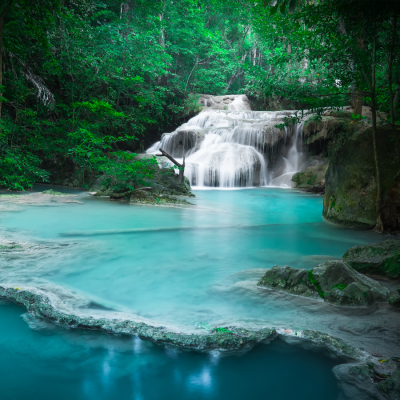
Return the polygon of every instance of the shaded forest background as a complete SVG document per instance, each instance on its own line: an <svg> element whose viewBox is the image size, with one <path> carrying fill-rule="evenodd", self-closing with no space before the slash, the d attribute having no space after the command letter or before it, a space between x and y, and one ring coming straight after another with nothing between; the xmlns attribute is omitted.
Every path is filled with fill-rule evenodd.
<svg viewBox="0 0 400 400"><path fill-rule="evenodd" d="M74 175L80 186L85 186L98 175L111 174L118 177L125 190L138 185L156 163L155 159L137 159L135 155L160 137L161 133L175 128L199 111L196 94L247 94L255 109L313 109L317 118L324 106L337 107L353 104L356 118L362 118L360 105L369 105L375 110L376 122L394 124L399 118L400 89L398 1L349 0L315 1L291 0L258 2L243 0L134 0L122 3L115 0L2 0L0 10L1 84L0 157L0 186L16 190L32 187L34 182L52 182L61 171Z"/></svg>

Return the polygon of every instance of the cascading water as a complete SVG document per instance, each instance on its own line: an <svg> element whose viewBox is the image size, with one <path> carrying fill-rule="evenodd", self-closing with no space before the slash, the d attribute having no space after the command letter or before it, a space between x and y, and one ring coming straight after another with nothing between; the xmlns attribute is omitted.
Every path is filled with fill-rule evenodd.
<svg viewBox="0 0 400 400"><path fill-rule="evenodd" d="M161 148L179 161L186 155L185 175L193 186L201 187L205 186L227 188L275 185L273 186L289 186L292 175L299 169L300 155L297 149L303 126L297 125L294 134L291 128L284 131L278 129L274 126L281 123L284 117L292 115L293 111L278 111L270 112L251 111L246 95L210 97L203 99L203 104L212 106L204 108L202 112L181 126L174 132L164 134L161 140L148 149L146 153L155 154Z"/></svg>

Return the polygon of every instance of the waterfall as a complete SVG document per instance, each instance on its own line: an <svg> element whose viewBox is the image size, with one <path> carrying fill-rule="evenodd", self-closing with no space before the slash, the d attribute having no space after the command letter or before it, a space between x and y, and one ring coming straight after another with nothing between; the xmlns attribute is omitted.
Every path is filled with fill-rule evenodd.
<svg viewBox="0 0 400 400"><path fill-rule="evenodd" d="M298 151L299 142L302 135L302 125L297 125L292 133L293 127L283 130L276 129L275 125L282 123L284 117L292 115L294 111L251 111L247 97L243 95L235 96L204 96L202 102L205 106L203 111L173 132L163 134L161 141L156 143L147 150L147 154L157 154L160 147L178 161L182 161L184 153L186 160L185 175L193 186L201 187L205 186L227 188L275 185L276 186L289 186L292 175L299 170L301 155ZM169 166L170 162L165 159L161 161Z"/></svg>

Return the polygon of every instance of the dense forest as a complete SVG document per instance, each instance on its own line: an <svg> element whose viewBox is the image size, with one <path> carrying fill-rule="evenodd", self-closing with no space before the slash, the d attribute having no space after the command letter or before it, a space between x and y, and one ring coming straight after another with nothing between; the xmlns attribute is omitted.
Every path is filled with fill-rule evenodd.
<svg viewBox="0 0 400 400"><path fill-rule="evenodd" d="M363 118L361 105L369 105L372 110L372 123L375 128L380 124L391 124L394 130L400 117L399 21L400 5L397 1L349 0L286 0L282 1L218 0L134 0L123 3L114 0L2 0L0 11L0 186L15 190L29 188L36 182L51 182L55 174L66 169L73 172L83 187L90 179L104 173L117 175L121 186L136 186L151 171L156 159L137 159L136 155L168 129L173 129L199 111L198 94L245 94L251 99L254 109L264 110L285 109L311 110L317 120L325 107L338 107L353 104L355 119ZM286 124L296 122L301 116L287 119ZM396 145L400 152L399 139Z"/></svg>

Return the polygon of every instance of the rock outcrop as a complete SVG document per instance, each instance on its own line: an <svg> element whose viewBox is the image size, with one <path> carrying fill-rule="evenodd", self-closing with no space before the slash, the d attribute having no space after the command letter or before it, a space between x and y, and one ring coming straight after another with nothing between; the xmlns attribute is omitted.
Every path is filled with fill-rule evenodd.
<svg viewBox="0 0 400 400"><path fill-rule="evenodd" d="M389 302L390 305L395 308L399 308L400 310L400 286L399 286L396 291L394 291L390 293Z"/></svg>
<svg viewBox="0 0 400 400"><path fill-rule="evenodd" d="M357 132L333 149L325 179L326 189L323 208L323 215L326 220L346 226L365 228L373 228L377 222L377 214L376 205L377 193L376 174L372 141L372 127L362 132ZM400 176L398 175L400 162L394 143L395 138L391 127L387 125L379 127L378 138L378 154L382 179L381 185L383 200L383 209L382 220L386 230L400 230Z"/></svg>
<svg viewBox="0 0 400 400"><path fill-rule="evenodd" d="M171 345L189 349L206 350L214 349L225 350L237 350L251 347L260 342L273 339L278 335L274 328L265 328L255 331L234 327L217 327L205 334L187 334L171 331L162 326L156 326L125 319L115 319L84 317L71 314L55 309L48 297L39 291L35 293L19 288L6 287L0 284L0 298L8 299L25 308L30 314L72 329L95 330L111 333L130 335L136 335L142 339L152 341L156 343Z"/></svg>
<svg viewBox="0 0 400 400"><path fill-rule="evenodd" d="M374 362L370 361L360 364L342 364L333 368L333 372L337 379L340 386L347 399L368 400L397 400L400 396L400 366L398 357L393 357L387 360L383 359Z"/></svg>
<svg viewBox="0 0 400 400"><path fill-rule="evenodd" d="M109 196L115 199L129 199L131 203L157 205L174 204L189 205L192 204L179 196L194 197L188 179L185 177L182 183L177 175L172 168L159 168L158 166L153 169L153 177L144 183L144 190L139 189L116 194L112 189L113 185L106 184L108 177L100 177L91 188L91 191L95 191L97 196Z"/></svg>
<svg viewBox="0 0 400 400"><path fill-rule="evenodd" d="M382 301L387 301L389 295L389 291L377 282L359 273L353 269L347 264L341 261L330 261L321 264L309 271L299 269L295 269L288 266L282 267L276 266L266 272L257 285L298 295L314 298L322 297L325 301L338 306L367 306Z"/></svg>
<svg viewBox="0 0 400 400"><path fill-rule="evenodd" d="M400 278L400 240L390 239L379 243L362 246L356 246L347 250L343 256L343 260L359 272L364 273L392 278Z"/></svg>
<svg viewBox="0 0 400 400"><path fill-rule="evenodd" d="M327 157L321 156L308 156L303 166L302 167L302 171L297 173L293 175L292 180L295 184L295 188L309 188L317 185L321 186L325 184L325 175L328 168L329 161Z"/></svg>

